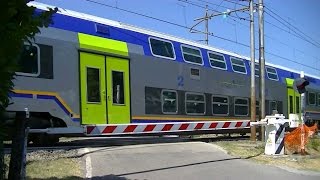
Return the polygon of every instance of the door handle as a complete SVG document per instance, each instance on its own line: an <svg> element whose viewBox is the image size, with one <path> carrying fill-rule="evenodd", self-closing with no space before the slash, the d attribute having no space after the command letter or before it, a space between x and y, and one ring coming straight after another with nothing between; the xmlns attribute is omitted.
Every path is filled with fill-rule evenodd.
<svg viewBox="0 0 320 180"><path fill-rule="evenodd" d="M106 91L102 91L103 98L106 100Z"/></svg>

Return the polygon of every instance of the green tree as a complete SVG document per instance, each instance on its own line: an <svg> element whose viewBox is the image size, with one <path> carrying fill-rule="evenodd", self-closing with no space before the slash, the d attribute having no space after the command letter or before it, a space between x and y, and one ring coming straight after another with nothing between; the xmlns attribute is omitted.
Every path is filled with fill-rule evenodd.
<svg viewBox="0 0 320 180"><path fill-rule="evenodd" d="M40 33L40 28L44 27L48 27L52 21L51 17L57 10L57 8L53 9L48 9L48 11L38 12L35 11L35 7L31 7L26 4L31 0L2 0L0 8L0 77L0 179L4 179L4 170L3 151L4 125L3 113L8 105L10 101L9 94L12 90L14 85L13 81L15 76L15 72L19 69L18 63L19 55L22 50L24 42L30 42L30 43L34 40L34 36L38 33Z"/></svg>

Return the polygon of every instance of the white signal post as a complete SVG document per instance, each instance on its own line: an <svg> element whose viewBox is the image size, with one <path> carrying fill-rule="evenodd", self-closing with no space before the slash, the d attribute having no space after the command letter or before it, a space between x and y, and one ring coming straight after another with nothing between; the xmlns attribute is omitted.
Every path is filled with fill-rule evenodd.
<svg viewBox="0 0 320 180"><path fill-rule="evenodd" d="M306 117L305 116L305 112L306 102L305 93L302 93L301 96L301 103L300 101L301 107L301 119L300 117L301 121L301 154L305 154L305 146L304 142L305 140L304 123ZM304 78L304 73L302 70L300 76L302 78Z"/></svg>

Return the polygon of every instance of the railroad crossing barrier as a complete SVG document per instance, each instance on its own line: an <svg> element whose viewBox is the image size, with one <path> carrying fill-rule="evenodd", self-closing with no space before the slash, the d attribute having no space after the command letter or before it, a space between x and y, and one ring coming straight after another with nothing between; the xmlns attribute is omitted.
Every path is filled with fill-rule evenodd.
<svg viewBox="0 0 320 180"><path fill-rule="evenodd" d="M85 125L84 128L85 134L88 136L111 135L128 135L137 134L160 133L170 133L187 132L202 131L215 130L240 129L249 128L250 124L250 120L239 120L237 121L216 121L194 122L178 122L156 123L144 123L122 124L112 124L90 125Z"/></svg>
<svg viewBox="0 0 320 180"><path fill-rule="evenodd" d="M285 127L290 125L289 124L290 120L289 119L285 119L285 115L284 117L283 114L276 114L271 116L267 116L262 120L258 122L251 122L251 126L258 125L264 126L266 127L265 138L266 136L265 152L263 152L267 155L283 155L284 153L284 139Z"/></svg>

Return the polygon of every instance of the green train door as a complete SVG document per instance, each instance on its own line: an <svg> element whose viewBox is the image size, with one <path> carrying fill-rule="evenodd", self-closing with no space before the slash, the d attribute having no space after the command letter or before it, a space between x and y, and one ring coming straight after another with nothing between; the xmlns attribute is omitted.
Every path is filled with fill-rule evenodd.
<svg viewBox="0 0 320 180"><path fill-rule="evenodd" d="M108 104L107 102L108 110L108 124L117 124L130 123L130 103L129 80L129 61L126 59L117 58L113 57L107 57L106 60L107 66L106 64L107 70L107 88Z"/></svg>
<svg viewBox="0 0 320 180"><path fill-rule="evenodd" d="M287 96L288 102L288 114L299 114L299 116L301 111L300 108L300 94L293 89L293 84L294 80L292 79L286 78L287 86Z"/></svg>
<svg viewBox="0 0 320 180"><path fill-rule="evenodd" d="M80 52L80 75L81 97L81 118L82 124L107 124L106 94L105 61L105 56L101 55L94 54L82 52Z"/></svg>
<svg viewBox="0 0 320 180"><path fill-rule="evenodd" d="M80 62L81 94L81 114L82 124L117 124L130 123L130 107L129 72L129 61L125 59L110 57L88 53L80 52Z"/></svg>

